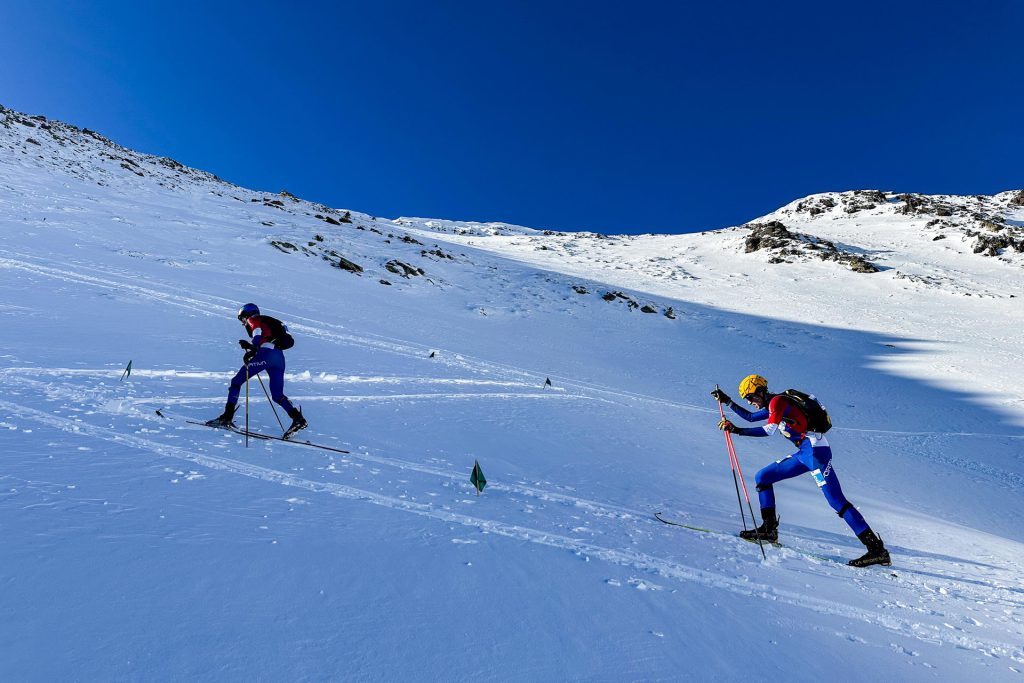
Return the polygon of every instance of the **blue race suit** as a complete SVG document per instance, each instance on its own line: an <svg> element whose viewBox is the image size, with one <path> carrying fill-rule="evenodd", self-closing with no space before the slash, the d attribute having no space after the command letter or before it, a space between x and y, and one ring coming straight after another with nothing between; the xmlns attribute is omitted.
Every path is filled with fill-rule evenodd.
<svg viewBox="0 0 1024 683"><path fill-rule="evenodd" d="M731 409L746 421L754 422L772 418L767 427L737 428L735 433L739 435L761 437L770 435L781 425L780 431L799 448L796 452L761 469L755 478L761 508L775 508L774 483L810 472L830 505L844 520L855 534L859 535L869 528L861 513L846 499L831 461L832 453L824 434L808 433L799 427L806 427L806 418L783 396L775 396L766 408L752 412L734 403L730 403Z"/></svg>
<svg viewBox="0 0 1024 683"><path fill-rule="evenodd" d="M270 344L263 344L259 348L255 356L248 364L248 376L251 377L265 371L269 379L269 388L273 401L279 404L290 415L294 406L283 392L285 365L285 359L283 351L275 348ZM244 364L231 381L227 401L232 404L237 403L242 385L246 382L247 370Z"/></svg>

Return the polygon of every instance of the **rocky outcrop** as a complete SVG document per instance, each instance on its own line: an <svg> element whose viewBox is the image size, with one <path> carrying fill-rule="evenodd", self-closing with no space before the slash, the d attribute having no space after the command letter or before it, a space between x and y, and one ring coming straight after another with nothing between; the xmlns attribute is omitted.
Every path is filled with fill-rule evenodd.
<svg viewBox="0 0 1024 683"><path fill-rule="evenodd" d="M745 240L745 252L769 251L768 262L773 264L786 263L791 259L814 258L842 263L855 272L862 273L873 273L879 271L878 267L863 257L840 249L832 242L810 235L793 231L779 221L772 221L765 223L753 223L746 226L751 232Z"/></svg>

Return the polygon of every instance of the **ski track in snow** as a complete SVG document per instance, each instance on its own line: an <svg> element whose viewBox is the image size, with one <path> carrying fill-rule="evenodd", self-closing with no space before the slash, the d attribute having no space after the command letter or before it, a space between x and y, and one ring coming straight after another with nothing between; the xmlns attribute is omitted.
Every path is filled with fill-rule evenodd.
<svg viewBox="0 0 1024 683"><path fill-rule="evenodd" d="M604 546L557 533L515 524L484 519L337 483L315 481L267 467L220 456L195 453L188 450L44 412L0 400L0 407L10 415L63 431L150 452L160 456L183 460L213 469L237 474L264 481L372 504L445 522L475 528L483 532L569 551L626 567L653 573L664 578L691 583L782 603L824 614L860 621L902 636L932 643L941 643L1024 664L1024 651L1018 642L1010 643L975 637L935 625L924 624L889 613L841 603L693 567L646 553ZM1015 619L1018 634L1024 638L1021 620ZM1014 601L1015 610L1024 610L1024 602ZM572 497L564 496L565 502L577 502ZM978 598L967 595L964 599L973 601ZM893 606L902 607L898 600Z"/></svg>

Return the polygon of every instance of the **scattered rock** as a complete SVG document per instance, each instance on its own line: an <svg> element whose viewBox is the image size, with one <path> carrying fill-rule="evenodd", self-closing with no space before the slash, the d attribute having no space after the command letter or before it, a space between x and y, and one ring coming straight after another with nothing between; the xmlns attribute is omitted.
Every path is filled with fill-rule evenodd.
<svg viewBox="0 0 1024 683"><path fill-rule="evenodd" d="M275 240L270 241L270 245L285 253L292 253L297 252L299 248L293 244L286 242Z"/></svg>
<svg viewBox="0 0 1024 683"><path fill-rule="evenodd" d="M573 285L572 288L575 292L582 295L589 294L589 290L585 286L579 285Z"/></svg>
<svg viewBox="0 0 1024 683"><path fill-rule="evenodd" d="M334 267L357 274L363 273L363 268L357 264L345 258L334 250L328 250L322 253L322 258Z"/></svg>
<svg viewBox="0 0 1024 683"><path fill-rule="evenodd" d="M415 276L420 276L425 275L425 271L423 269L412 266L396 259L393 259L385 264L385 268L389 271L405 278L409 278Z"/></svg>
<svg viewBox="0 0 1024 683"><path fill-rule="evenodd" d="M442 259L454 260L454 256L446 253L439 248L436 248L431 250L421 250L420 254L424 257L428 257L433 256Z"/></svg>

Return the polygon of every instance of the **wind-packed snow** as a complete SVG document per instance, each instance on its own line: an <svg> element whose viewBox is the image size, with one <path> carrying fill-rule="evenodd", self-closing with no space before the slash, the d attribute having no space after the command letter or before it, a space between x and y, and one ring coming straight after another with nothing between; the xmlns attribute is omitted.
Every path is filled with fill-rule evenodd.
<svg viewBox="0 0 1024 683"><path fill-rule="evenodd" d="M387 220L228 184L175 162L126 150L93 133L0 109L0 318L7 342L0 351L0 535L0 680L779 680L1020 681L1024 670L1024 457L1022 255L1012 245L1024 221L1017 191L984 198L860 193L816 194L752 223L782 222L799 245L746 251L750 225L697 235L620 237L424 219ZM717 382L729 393L750 372L819 395L837 425L829 435L844 490L891 549L893 567L848 568L845 561L865 551L806 476L776 485L783 547L760 549L731 535L742 527L712 389ZM285 389L311 422L301 437L351 454L243 437L190 424L220 414L230 377L240 365L238 307L249 300L288 323L294 337ZM788 441L735 439L748 488L757 469L790 453ZM251 427L281 433L261 387L249 383ZM845 258L859 256L880 272L854 272L847 261L818 259L826 239ZM468 480L476 459L490 483L479 497ZM1010 239L1010 246L974 253L988 236ZM661 525L653 512L715 533Z"/></svg>

